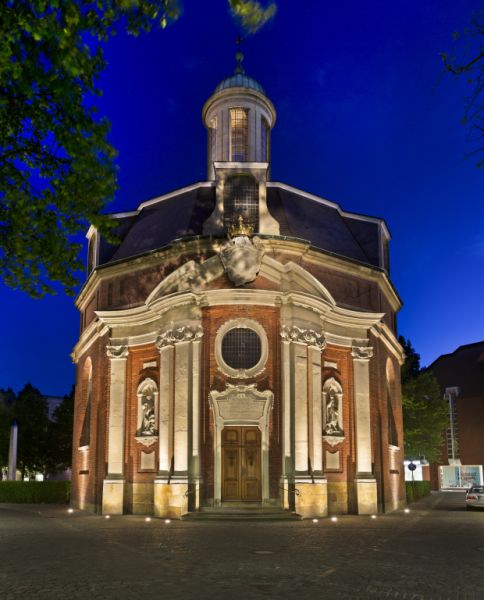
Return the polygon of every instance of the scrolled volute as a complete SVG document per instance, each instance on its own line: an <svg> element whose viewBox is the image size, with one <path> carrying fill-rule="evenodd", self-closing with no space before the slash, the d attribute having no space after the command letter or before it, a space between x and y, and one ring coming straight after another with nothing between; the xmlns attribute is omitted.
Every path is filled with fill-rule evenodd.
<svg viewBox="0 0 484 600"><path fill-rule="evenodd" d="M194 341L200 339L203 335L203 329L199 326L180 326L182 327L173 328L165 331L158 336L156 343L157 348L160 349L163 347L183 342Z"/></svg>
<svg viewBox="0 0 484 600"><path fill-rule="evenodd" d="M323 334L312 329L306 329L295 326L288 326L284 325L281 329L280 335L284 341L305 344L322 350L326 347L326 342Z"/></svg>

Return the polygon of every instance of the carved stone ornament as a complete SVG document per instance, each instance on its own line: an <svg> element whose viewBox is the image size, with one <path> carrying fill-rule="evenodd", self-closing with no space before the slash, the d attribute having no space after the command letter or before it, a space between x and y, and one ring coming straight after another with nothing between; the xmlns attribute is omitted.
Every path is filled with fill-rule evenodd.
<svg viewBox="0 0 484 600"><path fill-rule="evenodd" d="M332 447L334 447L338 445L344 441L346 437L342 436L335 436L331 435L333 436L323 436L323 440Z"/></svg>
<svg viewBox="0 0 484 600"><path fill-rule="evenodd" d="M128 346L124 345L111 345L106 347L107 356L111 359L123 359L128 357Z"/></svg>
<svg viewBox="0 0 484 600"><path fill-rule="evenodd" d="M167 346L182 342L195 341L199 339L203 336L203 329L199 326L183 326L176 328L167 330L159 335L156 342L157 349Z"/></svg>
<svg viewBox="0 0 484 600"><path fill-rule="evenodd" d="M269 390L259 391L256 384L245 385L241 384L236 385L226 384L226 390L222 392L211 390L209 397L211 408L216 412L216 416L224 421L241 422L259 422L273 405L273 393Z"/></svg>
<svg viewBox="0 0 484 600"><path fill-rule="evenodd" d="M236 236L224 244L219 252L219 256L227 276L236 286L242 286L255 280L260 270L264 249L262 243L258 237L250 239L246 236Z"/></svg>
<svg viewBox="0 0 484 600"><path fill-rule="evenodd" d="M369 346L352 346L352 357L355 359L366 360L370 359L373 355L373 348Z"/></svg>
<svg viewBox="0 0 484 600"><path fill-rule="evenodd" d="M158 441L158 436L144 437L138 436L134 438L136 439L136 441L146 447L149 447L154 444Z"/></svg>
<svg viewBox="0 0 484 600"><path fill-rule="evenodd" d="M326 342L323 334L311 329L305 329L294 326L283 326L280 333L281 337L284 341L291 342L300 343L315 347L322 350L326 347Z"/></svg>

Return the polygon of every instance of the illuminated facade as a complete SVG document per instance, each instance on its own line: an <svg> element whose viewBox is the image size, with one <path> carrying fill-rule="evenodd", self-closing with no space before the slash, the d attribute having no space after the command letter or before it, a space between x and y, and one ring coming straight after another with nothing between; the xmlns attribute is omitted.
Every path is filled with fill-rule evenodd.
<svg viewBox="0 0 484 600"><path fill-rule="evenodd" d="M144 203L131 213L115 214L119 244L110 246L92 227L89 232L89 277L76 302L81 314L81 335L73 353L78 372L74 435L73 502L77 507L113 514L132 513L176 517L189 513L252 509L311 517L339 513L367 514L397 508L404 503L402 421L400 383L402 352L396 337L395 316L401 304L388 276L388 231L383 220L345 212L334 203L270 179L270 132L276 121L275 109L259 83L244 74L239 64L235 74L222 82L205 104L202 115L208 132L208 175L205 181Z"/></svg>

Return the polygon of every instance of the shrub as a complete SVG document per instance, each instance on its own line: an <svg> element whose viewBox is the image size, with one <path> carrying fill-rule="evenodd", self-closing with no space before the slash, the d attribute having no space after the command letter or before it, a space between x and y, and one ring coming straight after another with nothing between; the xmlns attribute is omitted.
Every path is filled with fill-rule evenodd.
<svg viewBox="0 0 484 600"><path fill-rule="evenodd" d="M70 499L70 493L71 481L51 481L35 482L13 481L0 481L0 502L11 503L38 503L61 504L68 504Z"/></svg>
<svg viewBox="0 0 484 600"><path fill-rule="evenodd" d="M430 485L430 481L416 481L412 482L407 480L406 485L406 495L407 503L411 503L425 496L430 494L431 489Z"/></svg>

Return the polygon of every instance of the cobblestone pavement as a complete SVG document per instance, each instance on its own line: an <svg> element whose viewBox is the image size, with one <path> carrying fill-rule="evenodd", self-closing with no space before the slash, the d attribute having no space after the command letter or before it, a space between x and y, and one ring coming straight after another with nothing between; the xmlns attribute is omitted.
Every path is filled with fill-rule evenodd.
<svg viewBox="0 0 484 600"><path fill-rule="evenodd" d="M166 522L156 519L146 522L144 517L131 516L104 518L77 511L69 516L66 507L0 504L0 599L116 599L198 599L317 598L484 599L484 512L465 512L463 493L439 493L414 504L409 514L401 512L376 517L342 516L335 522L325 519L296 522Z"/></svg>

